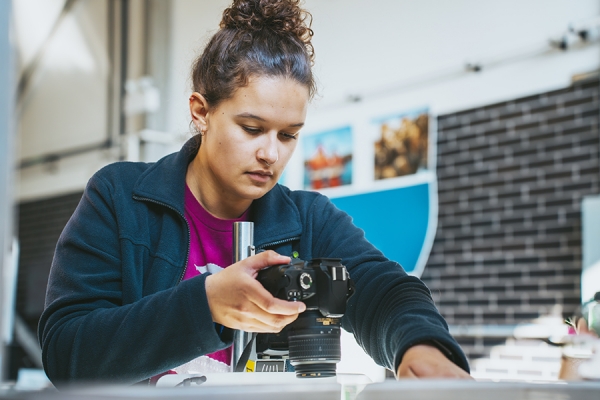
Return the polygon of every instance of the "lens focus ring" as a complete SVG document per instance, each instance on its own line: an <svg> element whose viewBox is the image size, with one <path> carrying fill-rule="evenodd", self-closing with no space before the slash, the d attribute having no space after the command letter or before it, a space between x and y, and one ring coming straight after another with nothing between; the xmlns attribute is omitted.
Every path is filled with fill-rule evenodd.
<svg viewBox="0 0 600 400"><path fill-rule="evenodd" d="M341 358L340 342L339 337L303 337L291 336L288 338L289 342L289 356L291 360L299 362L311 360L321 360L325 359L331 362L338 362Z"/></svg>

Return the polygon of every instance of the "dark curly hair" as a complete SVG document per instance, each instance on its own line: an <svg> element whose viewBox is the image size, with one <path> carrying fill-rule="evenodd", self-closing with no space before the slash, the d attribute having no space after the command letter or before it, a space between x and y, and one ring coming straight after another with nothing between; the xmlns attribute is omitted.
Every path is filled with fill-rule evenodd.
<svg viewBox="0 0 600 400"><path fill-rule="evenodd" d="M314 58L314 49L311 43L313 32L310 27L313 17L300 7L300 0L234 0L230 7L224 10L219 30L211 39L202 53L193 64L192 77L193 90L203 95L211 107L215 107L221 102L233 96L235 90L246 85L251 76L277 76L290 78L307 87L312 99L316 91L316 84L311 69Z"/></svg>

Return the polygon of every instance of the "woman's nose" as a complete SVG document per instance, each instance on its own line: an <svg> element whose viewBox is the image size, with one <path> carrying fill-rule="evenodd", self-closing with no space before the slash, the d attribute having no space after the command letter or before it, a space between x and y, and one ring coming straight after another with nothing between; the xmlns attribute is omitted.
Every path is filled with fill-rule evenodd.
<svg viewBox="0 0 600 400"><path fill-rule="evenodd" d="M265 141L261 146L258 152L258 158L268 166L275 164L278 160L278 155L277 138L273 139L270 134L265 136Z"/></svg>

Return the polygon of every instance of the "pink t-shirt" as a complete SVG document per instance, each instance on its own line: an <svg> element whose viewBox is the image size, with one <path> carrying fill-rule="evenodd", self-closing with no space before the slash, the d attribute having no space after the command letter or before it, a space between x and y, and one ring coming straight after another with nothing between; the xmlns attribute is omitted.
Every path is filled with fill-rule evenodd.
<svg viewBox="0 0 600 400"><path fill-rule="evenodd" d="M247 220L247 210L240 218L228 220L216 218L204 209L186 185L185 198L185 217L190 228L190 249L188 262L183 279L186 280L207 272L217 273L232 264L233 256L232 250L233 246L233 223ZM229 366L231 359L231 347L208 355L206 356Z"/></svg>

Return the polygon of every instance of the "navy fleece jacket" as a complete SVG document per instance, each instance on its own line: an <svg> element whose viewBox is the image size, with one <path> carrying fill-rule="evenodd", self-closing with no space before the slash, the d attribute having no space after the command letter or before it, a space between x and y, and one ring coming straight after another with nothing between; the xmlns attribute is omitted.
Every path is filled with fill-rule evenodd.
<svg viewBox="0 0 600 400"><path fill-rule="evenodd" d="M80 203L59 239L49 277L45 309L41 317L38 331L46 374L56 384L72 381L95 381L135 383L232 344L232 330L215 327L210 313L205 290L206 274L181 282L187 262L189 247L189 229L184 217L184 192L186 169L199 148L192 138L181 150L154 163L116 163L103 168L90 179ZM291 255L293 247L304 260L319 257L341 258L356 286L356 293L350 300L341 324L377 363L395 371L405 351L418 342L433 341L459 366L468 371L467 360L432 301L429 290L418 278L407 275L399 264L389 260L365 239L363 231L353 225L351 217L336 208L326 197L314 192L294 191L277 184L272 190L252 204L249 219L254 222L256 249L272 249L283 255Z"/></svg>

